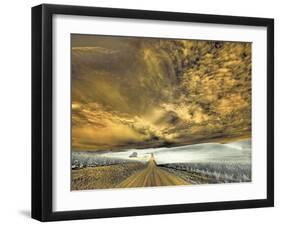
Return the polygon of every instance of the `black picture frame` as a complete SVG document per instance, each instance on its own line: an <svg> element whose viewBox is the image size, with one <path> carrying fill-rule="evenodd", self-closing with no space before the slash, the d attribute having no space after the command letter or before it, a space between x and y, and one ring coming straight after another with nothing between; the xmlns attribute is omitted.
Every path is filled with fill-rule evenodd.
<svg viewBox="0 0 281 226"><path fill-rule="evenodd" d="M236 209L265 207L269 207L274 206L274 19L230 16L196 14L171 12L149 11L125 9L57 5L43 4L32 8L32 218L43 221L71 220L75 219L98 218L130 216L140 215L161 214L202 211ZM217 202L186 204L177 204L154 206L150 206L123 208L97 209L93 210L79 210L56 212L52 210L52 133L52 116L53 104L52 100L53 96L52 91L52 19L54 14L90 16L119 18L173 21L235 25L241 25L267 27L267 151L267 198L254 200Z"/></svg>

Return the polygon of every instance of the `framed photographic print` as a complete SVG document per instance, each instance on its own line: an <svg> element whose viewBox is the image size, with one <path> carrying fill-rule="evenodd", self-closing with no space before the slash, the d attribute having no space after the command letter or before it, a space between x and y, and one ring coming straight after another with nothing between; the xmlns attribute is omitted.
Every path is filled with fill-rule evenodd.
<svg viewBox="0 0 281 226"><path fill-rule="evenodd" d="M274 206L274 52L274 19L152 11L43 4L32 8L32 217L41 221L48 221L186 212L245 208Z"/></svg>

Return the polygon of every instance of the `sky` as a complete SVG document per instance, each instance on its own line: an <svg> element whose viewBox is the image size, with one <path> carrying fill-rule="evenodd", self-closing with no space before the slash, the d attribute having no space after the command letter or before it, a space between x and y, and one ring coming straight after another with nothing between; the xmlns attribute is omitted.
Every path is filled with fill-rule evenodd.
<svg viewBox="0 0 281 226"><path fill-rule="evenodd" d="M106 152L102 153L98 152L73 152L72 159L73 161L77 160L80 162L87 162L95 159L98 161L99 157L107 158L115 160L118 159L130 161L130 160L137 161L146 162L150 160L152 152L157 164L182 163L216 163L239 164L251 164L251 140L243 140L241 141L231 142L226 144L214 143L202 143L198 144L167 148L163 147L159 148L133 149L128 150L124 151ZM132 153L137 153L135 157L131 157Z"/></svg>
<svg viewBox="0 0 281 226"><path fill-rule="evenodd" d="M77 151L81 150L102 151L108 150L115 151L136 148L170 147L191 144L211 142L226 143L251 138L251 43L211 41L146 38L72 34L71 72L72 82L72 150Z"/></svg>
<svg viewBox="0 0 281 226"><path fill-rule="evenodd" d="M177 163L181 162L182 163L186 162L189 163L223 163L232 164L230 163L237 164L237 163L244 164L251 164L251 140L241 140L243 141L231 142L226 144L212 143L203 143L178 147L174 147L162 150L154 154L157 164Z"/></svg>

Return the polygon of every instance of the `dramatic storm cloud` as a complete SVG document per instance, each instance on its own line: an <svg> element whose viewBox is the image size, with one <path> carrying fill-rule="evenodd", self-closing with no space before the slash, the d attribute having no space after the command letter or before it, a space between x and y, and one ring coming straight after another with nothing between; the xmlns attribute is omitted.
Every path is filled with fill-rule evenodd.
<svg viewBox="0 0 281 226"><path fill-rule="evenodd" d="M72 35L72 144L73 150L117 150L131 148L139 148L169 146L215 141L223 143L233 140L250 137L251 133L251 43L207 41L158 39L79 35Z"/></svg>

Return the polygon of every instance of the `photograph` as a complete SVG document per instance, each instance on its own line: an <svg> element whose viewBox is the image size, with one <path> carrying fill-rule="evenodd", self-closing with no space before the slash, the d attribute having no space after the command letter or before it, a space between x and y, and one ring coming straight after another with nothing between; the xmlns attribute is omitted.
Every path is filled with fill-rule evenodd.
<svg viewBox="0 0 281 226"><path fill-rule="evenodd" d="M205 40L150 37L137 37L71 33L71 163L71 190L115 189L166 186L204 186L208 184L217 184L221 187L228 183L251 183L252 177L252 43L222 40Z"/></svg>
<svg viewBox="0 0 281 226"><path fill-rule="evenodd" d="M183 12L141 9L68 5L43 4L32 7L32 150L31 217L40 221L54 221L151 215L268 207L274 207L274 18L237 15L224 15L223 11L211 14Z"/></svg>

